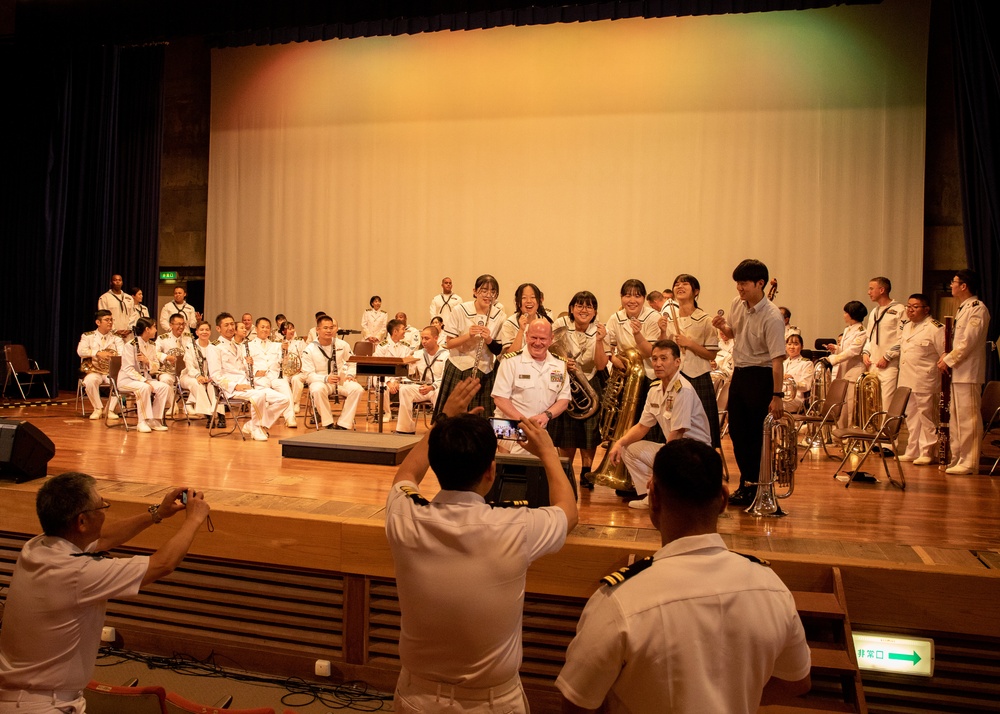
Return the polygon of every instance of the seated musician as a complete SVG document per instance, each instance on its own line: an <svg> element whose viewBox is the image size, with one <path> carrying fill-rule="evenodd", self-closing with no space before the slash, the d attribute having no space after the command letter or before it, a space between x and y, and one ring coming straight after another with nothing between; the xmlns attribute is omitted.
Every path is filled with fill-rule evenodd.
<svg viewBox="0 0 1000 714"><path fill-rule="evenodd" d="M378 357L394 357L403 358L408 362L413 362L412 349L404 340L406 325L404 321L397 319L389 320L387 325L388 337L375 348L373 356ZM383 422L388 423L391 419L390 394L398 394L400 385L398 379L392 378L386 380L386 388L383 394Z"/></svg>
<svg viewBox="0 0 1000 714"><path fill-rule="evenodd" d="M448 355L448 351L440 346L438 340L439 336L437 328L432 325L424 328L421 332L421 348L413 354L415 361L410 366L410 379L399 386L399 410L396 433L409 434L415 433L415 424L413 416L413 405L418 402L435 405Z"/></svg>
<svg viewBox="0 0 1000 714"><path fill-rule="evenodd" d="M791 332L785 340L787 357L783 364L785 382L788 387L783 398L783 407L785 412L795 413L803 410L806 405L807 399L813 385L813 363L801 355L803 344L801 334ZM790 379L794 380L795 386L794 393L790 390Z"/></svg>
<svg viewBox="0 0 1000 714"><path fill-rule="evenodd" d="M222 393L228 398L237 397L251 401L250 420L243 430L256 441L266 441L269 437L267 431L289 407L289 398L270 387L257 386L252 379L252 368L248 361L246 345L238 345L233 339L237 332L237 323L232 315L224 312L217 315L216 324L220 337L215 348L209 351L209 374Z"/></svg>
<svg viewBox="0 0 1000 714"><path fill-rule="evenodd" d="M255 337L249 341L248 348L255 377L255 384L261 387L274 389L288 399L288 406L283 415L287 427L296 429L297 425L294 413L290 386L287 380L280 375L280 370L283 353L280 344L271 340L271 324L268 317L259 317L255 324Z"/></svg>
<svg viewBox="0 0 1000 714"><path fill-rule="evenodd" d="M187 329L186 317L180 313L174 313L169 320L170 331L160 335L156 338L157 357L161 367L158 380L172 386L177 382L177 355L184 356L192 342L191 336Z"/></svg>
<svg viewBox="0 0 1000 714"><path fill-rule="evenodd" d="M335 337L339 325L330 316L320 316L317 326L317 339L306 347L302 354L302 369L323 428L344 430L353 429L355 416L360 398L366 390L355 380L356 369L354 364L347 361L353 354L347 343ZM329 401L332 393L345 397L344 405L339 419L334 423Z"/></svg>
<svg viewBox="0 0 1000 714"><path fill-rule="evenodd" d="M210 343L211 327L207 321L197 321L195 332L196 339L188 347L188 351L185 356L185 370L181 377L181 385L189 391L188 403L192 406L195 413L206 416L206 428L211 426L210 416L214 410L218 412L216 427L226 428L223 404L219 403L209 372L209 352L216 348Z"/></svg>
<svg viewBox="0 0 1000 714"><path fill-rule="evenodd" d="M86 395L92 406L90 420L98 420L102 418L104 409L100 396L100 385L109 383L108 370L111 356L123 354L124 346L120 337L112 331L113 319L111 311L102 309L95 312L96 330L83 333L78 344L77 352L81 360L81 371L85 372L83 379ZM114 411L114 405L109 401L108 420L115 420L119 418Z"/></svg>
<svg viewBox="0 0 1000 714"><path fill-rule="evenodd" d="M153 431L166 431L167 427L162 422L165 408L170 399L172 391L171 386L156 379L159 369L158 358L154 339L156 335L156 324L151 318L139 318L134 327L135 339L125 347L118 379L119 390L134 392L138 414L137 430L141 433L149 433Z"/></svg>
<svg viewBox="0 0 1000 714"><path fill-rule="evenodd" d="M285 360L290 354L299 358L298 370L292 373L283 372L282 376L289 381L293 410L293 414L297 416L301 410L301 400L305 382L305 375L301 368L301 356L308 342L301 337L296 336L295 324L285 319L281 326L280 331L283 365Z"/></svg>
<svg viewBox="0 0 1000 714"><path fill-rule="evenodd" d="M405 330L402 340L405 343L411 348L411 351L415 351L420 348L421 342L421 331L415 327L408 324L407 316L405 312L396 312L395 319L403 323Z"/></svg>

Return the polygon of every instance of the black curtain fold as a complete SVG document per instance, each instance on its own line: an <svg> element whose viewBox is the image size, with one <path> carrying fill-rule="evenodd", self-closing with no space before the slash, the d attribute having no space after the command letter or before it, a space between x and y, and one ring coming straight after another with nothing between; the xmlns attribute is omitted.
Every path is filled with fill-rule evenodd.
<svg viewBox="0 0 1000 714"><path fill-rule="evenodd" d="M5 78L15 105L21 108L16 119L6 117L4 185L0 230L9 258L3 261L0 294L7 308L0 324L0 339L22 343L43 368L51 369L60 389L75 389L79 360L74 351L81 332L94 328L93 316L99 295L106 290L111 273L122 273L127 284L142 287L147 294L155 294L158 250L158 228L163 100L163 47L121 48L112 46L68 48L14 46L4 49Z"/></svg>
<svg viewBox="0 0 1000 714"><path fill-rule="evenodd" d="M983 281L978 296L987 304L991 317L989 339L995 341L1000 330L1000 243L1000 141L1000 68L997 63L1000 46L997 33L988 17L997 6L987 0L962 0L953 2L956 108L960 166L963 185L962 193L965 245L969 267L977 271ZM987 360L987 380L997 379L1000 368L995 351Z"/></svg>

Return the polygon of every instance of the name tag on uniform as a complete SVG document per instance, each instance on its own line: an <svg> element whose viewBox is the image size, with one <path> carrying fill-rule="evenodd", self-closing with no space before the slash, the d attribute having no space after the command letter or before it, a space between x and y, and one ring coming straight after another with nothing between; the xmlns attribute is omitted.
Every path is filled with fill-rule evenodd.
<svg viewBox="0 0 1000 714"><path fill-rule="evenodd" d="M531 378L532 377L528 374L519 374L517 378L521 380L530 380Z"/></svg>

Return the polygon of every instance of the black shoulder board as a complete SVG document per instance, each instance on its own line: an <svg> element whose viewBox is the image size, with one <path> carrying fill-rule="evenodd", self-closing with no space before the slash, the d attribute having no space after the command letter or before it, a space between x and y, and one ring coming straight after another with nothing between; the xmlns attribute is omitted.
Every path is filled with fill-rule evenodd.
<svg viewBox="0 0 1000 714"><path fill-rule="evenodd" d="M603 577L601 582L610 586L614 586L627 580L651 566L653 562L653 556L648 556L639 560L628 566L621 568L617 571Z"/></svg>
<svg viewBox="0 0 1000 714"><path fill-rule="evenodd" d="M387 345L388 343L388 338L387 338L378 343L380 344L378 345L383 347Z"/></svg>
<svg viewBox="0 0 1000 714"><path fill-rule="evenodd" d="M74 553L70 555L73 557L89 557L95 560L99 560L112 557L109 551L96 551L94 552L86 552Z"/></svg>
<svg viewBox="0 0 1000 714"><path fill-rule="evenodd" d="M729 551L735 554L745 558L757 564L767 567L771 566L770 565L769 561L765 560L749 554L741 553L734 551Z"/></svg>
<svg viewBox="0 0 1000 714"><path fill-rule="evenodd" d="M503 359L508 359L516 356L521 354L524 351L522 350L515 352L508 352L503 354L500 358Z"/></svg>
<svg viewBox="0 0 1000 714"><path fill-rule="evenodd" d="M422 497L418 490L408 486L400 486L400 489L403 493L417 504L423 506L429 505L429 501Z"/></svg>
<svg viewBox="0 0 1000 714"><path fill-rule="evenodd" d="M527 500L509 500L507 501L501 501L489 502L488 504L492 508L519 508L528 507L529 503Z"/></svg>
<svg viewBox="0 0 1000 714"><path fill-rule="evenodd" d="M944 326L943 324L935 319L931 318L932 323L937 327L939 328L943 328Z"/></svg>
<svg viewBox="0 0 1000 714"><path fill-rule="evenodd" d="M219 344L219 340L217 337L217 339L210 342L211 345L218 346Z"/></svg>
<svg viewBox="0 0 1000 714"><path fill-rule="evenodd" d="M973 307L978 306L980 304L978 300L976 302L975 300L972 304Z"/></svg>

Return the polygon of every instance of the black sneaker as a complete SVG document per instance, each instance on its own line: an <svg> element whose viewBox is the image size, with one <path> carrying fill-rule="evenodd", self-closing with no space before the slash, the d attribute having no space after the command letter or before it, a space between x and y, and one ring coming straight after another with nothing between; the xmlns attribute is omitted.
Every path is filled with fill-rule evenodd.
<svg viewBox="0 0 1000 714"><path fill-rule="evenodd" d="M630 490L616 489L615 494L621 498L630 499L638 498L637 492L633 489Z"/></svg>
<svg viewBox="0 0 1000 714"><path fill-rule="evenodd" d="M747 486L748 487L741 487L731 494L729 500L729 505L740 507L750 506L753 502L756 496L755 488Z"/></svg>
<svg viewBox="0 0 1000 714"><path fill-rule="evenodd" d="M226 420L224 416L220 414L217 418L216 423L216 428L222 429L226 428Z"/></svg>

